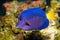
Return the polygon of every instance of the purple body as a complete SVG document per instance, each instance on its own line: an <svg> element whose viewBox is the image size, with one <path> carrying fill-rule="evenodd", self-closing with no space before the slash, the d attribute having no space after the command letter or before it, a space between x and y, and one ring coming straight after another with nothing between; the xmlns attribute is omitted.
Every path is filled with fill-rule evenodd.
<svg viewBox="0 0 60 40"><path fill-rule="evenodd" d="M49 21L46 16L46 14L42 9L38 8L30 8L30 9L23 11L19 16L18 21L16 27L16 28L20 28L24 30L40 30L48 27L49 23Z"/></svg>

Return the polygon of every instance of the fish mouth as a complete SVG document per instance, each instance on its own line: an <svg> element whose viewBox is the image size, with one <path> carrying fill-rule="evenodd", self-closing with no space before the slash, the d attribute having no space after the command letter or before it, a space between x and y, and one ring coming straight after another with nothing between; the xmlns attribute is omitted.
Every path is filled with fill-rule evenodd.
<svg viewBox="0 0 60 40"><path fill-rule="evenodd" d="M18 25L16 27L17 28L21 29L23 28Z"/></svg>

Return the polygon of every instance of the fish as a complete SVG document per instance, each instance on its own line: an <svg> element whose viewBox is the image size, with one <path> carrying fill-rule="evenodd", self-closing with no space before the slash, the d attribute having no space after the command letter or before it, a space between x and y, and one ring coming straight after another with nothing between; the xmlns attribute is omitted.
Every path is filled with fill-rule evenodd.
<svg viewBox="0 0 60 40"><path fill-rule="evenodd" d="M18 21L16 25L16 28L20 28L20 29L29 31L30 30L41 30L47 28L49 25L49 21L46 15L46 12L44 11L40 8L30 8L26 10L25 10L22 12L21 13L18 17Z"/></svg>

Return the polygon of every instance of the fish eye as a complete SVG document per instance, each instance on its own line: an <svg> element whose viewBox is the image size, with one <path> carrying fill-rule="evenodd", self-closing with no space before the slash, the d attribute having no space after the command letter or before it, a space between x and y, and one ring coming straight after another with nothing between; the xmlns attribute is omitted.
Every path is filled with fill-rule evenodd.
<svg viewBox="0 0 60 40"><path fill-rule="evenodd" d="M23 19L19 18L20 21Z"/></svg>

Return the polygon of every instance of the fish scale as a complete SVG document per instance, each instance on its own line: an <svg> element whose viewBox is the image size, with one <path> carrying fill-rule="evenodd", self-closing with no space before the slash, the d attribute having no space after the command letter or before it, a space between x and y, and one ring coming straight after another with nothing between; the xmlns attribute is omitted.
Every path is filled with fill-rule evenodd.
<svg viewBox="0 0 60 40"><path fill-rule="evenodd" d="M35 17L37 16L34 17L31 19L29 21L31 25L31 27L36 28L42 25L43 25L45 19L42 17L37 17L39 16ZM32 21L33 21L33 22L32 23Z"/></svg>

